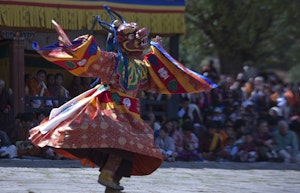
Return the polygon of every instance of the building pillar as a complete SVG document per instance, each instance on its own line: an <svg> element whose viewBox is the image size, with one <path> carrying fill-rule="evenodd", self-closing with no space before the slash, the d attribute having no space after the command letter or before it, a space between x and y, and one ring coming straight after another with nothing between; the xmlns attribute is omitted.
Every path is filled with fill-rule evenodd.
<svg viewBox="0 0 300 193"><path fill-rule="evenodd" d="M10 87L12 88L13 94L13 106L14 118L18 113L22 113L25 111L24 98L25 93L24 90L25 86L24 77L24 46L24 38L19 35L21 34L17 32L13 38L10 48Z"/></svg>

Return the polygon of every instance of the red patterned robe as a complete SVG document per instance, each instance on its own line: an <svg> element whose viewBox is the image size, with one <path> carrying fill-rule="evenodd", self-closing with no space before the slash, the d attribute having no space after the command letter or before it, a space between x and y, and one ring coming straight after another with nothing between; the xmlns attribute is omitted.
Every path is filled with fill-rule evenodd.
<svg viewBox="0 0 300 193"><path fill-rule="evenodd" d="M101 165L98 154L101 150L108 151L114 150L133 153L133 167L130 175L146 175L151 173L159 167L163 160L160 150L154 147L154 138L153 129L140 118L140 106L139 99L135 98L139 89L143 90L159 92L167 94L178 93L187 93L204 91L212 89L216 86L208 80L196 73L191 71L176 61L169 55L157 44L153 42L151 47L151 51L144 58L144 60L129 60L128 67L128 80L127 87L124 87L124 64L116 61L118 57L116 53L101 51L92 36L82 36L72 41L72 47L61 46L58 43L42 49L37 49L38 53L48 60L64 68L74 75L85 77L101 77L101 83L58 108L52 110L49 117L44 120L40 125L30 130L30 138L33 143L41 147L48 146L53 147L59 153L67 157L81 160L83 164L89 164L92 166Z"/></svg>

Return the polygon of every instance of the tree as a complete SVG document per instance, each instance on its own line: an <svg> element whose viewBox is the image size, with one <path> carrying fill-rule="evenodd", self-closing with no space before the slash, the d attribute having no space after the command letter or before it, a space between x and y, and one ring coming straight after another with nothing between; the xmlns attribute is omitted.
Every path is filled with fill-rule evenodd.
<svg viewBox="0 0 300 193"><path fill-rule="evenodd" d="M292 0L287 1L275 0L186 0L186 25L187 33L181 38L181 52L185 55L181 55L181 59L196 69L200 62L198 59L200 54L204 57L208 55L214 55L219 58L222 73L234 75L241 71L244 62L251 61L260 69L270 67L270 64L281 65L283 59L288 57L286 52L292 49L295 45L286 39L291 36L292 31L295 35L295 29L287 26L294 18L299 2Z"/></svg>

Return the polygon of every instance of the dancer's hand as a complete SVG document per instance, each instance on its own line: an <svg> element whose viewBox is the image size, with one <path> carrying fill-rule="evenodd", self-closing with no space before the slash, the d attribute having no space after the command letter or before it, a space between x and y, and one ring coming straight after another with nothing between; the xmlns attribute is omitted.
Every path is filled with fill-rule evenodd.
<svg viewBox="0 0 300 193"><path fill-rule="evenodd" d="M160 45L162 45L162 38L161 37L157 35L154 39L151 40L159 44Z"/></svg>

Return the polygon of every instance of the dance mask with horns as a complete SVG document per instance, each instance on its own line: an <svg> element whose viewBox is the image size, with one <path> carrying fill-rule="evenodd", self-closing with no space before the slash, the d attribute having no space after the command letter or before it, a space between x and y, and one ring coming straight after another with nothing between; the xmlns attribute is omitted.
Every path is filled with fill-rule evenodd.
<svg viewBox="0 0 300 193"><path fill-rule="evenodd" d="M117 40L123 52L128 56L133 55L137 57L141 57L144 50L148 48L149 44L148 41L149 31L145 28L143 28L139 29L136 23L132 22L128 23L123 23L121 24L117 19L114 23L115 27L117 27Z"/></svg>

